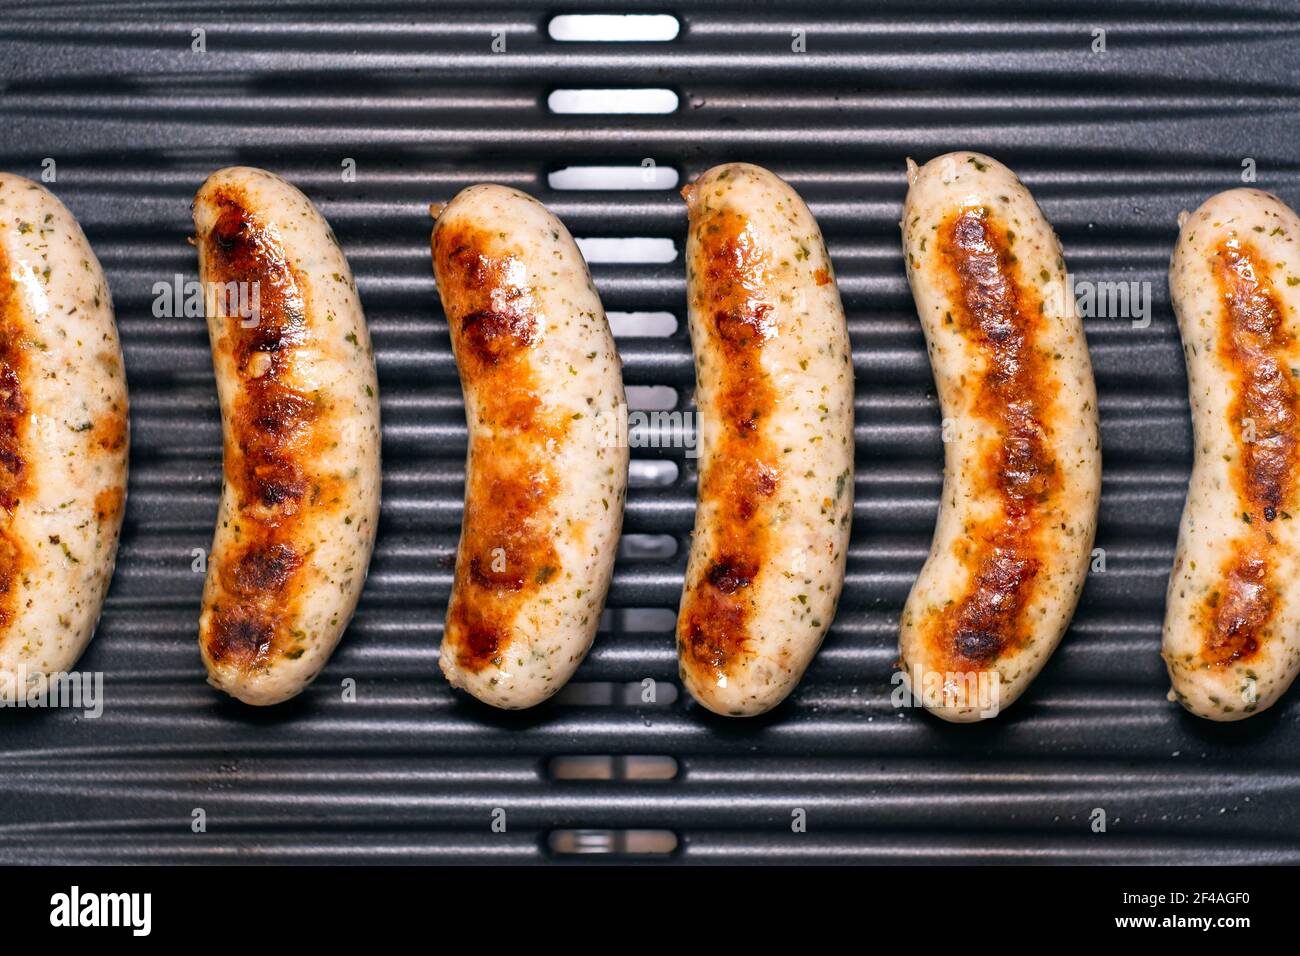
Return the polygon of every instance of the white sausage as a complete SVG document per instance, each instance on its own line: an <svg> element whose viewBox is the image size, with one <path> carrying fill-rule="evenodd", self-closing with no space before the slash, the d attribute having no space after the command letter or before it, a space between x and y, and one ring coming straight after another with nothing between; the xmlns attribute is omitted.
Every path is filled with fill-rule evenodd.
<svg viewBox="0 0 1300 956"><path fill-rule="evenodd" d="M909 187L901 223L907 273L924 330L944 418L945 470L940 512L929 556L908 598L901 618L900 645L904 680L927 708L946 720L964 722L992 716L1016 700L1042 668L1068 627L1086 577L1097 520L1101 467L1095 387L1083 329L1072 297L1058 240L1027 189L1007 167L982 154L963 151L940 156L919 169L909 160Z"/></svg>
<svg viewBox="0 0 1300 956"><path fill-rule="evenodd" d="M804 202L784 181L760 167L737 163L712 168L684 190L690 220L687 253L689 320L697 374L696 400L701 420L701 450L697 516L676 632L682 681L699 703L718 714L749 717L772 709L794 689L818 649L834 617L843 584L853 505L853 374L850 344L842 305L820 229Z"/></svg>
<svg viewBox="0 0 1300 956"><path fill-rule="evenodd" d="M1213 720L1237 720L1270 707L1294 680L1300 665L1300 504L1296 501L1300 454L1300 219L1282 201L1261 190L1238 188L1213 196L1191 215L1184 214L1169 273L1170 291L1184 347L1195 440L1195 460L1168 590L1163 649L1172 684L1171 695L1193 713Z"/></svg>
<svg viewBox="0 0 1300 956"><path fill-rule="evenodd" d="M299 694L322 670L345 630L362 591L374 543L380 503L380 430L377 382L369 334L349 266L327 222L304 195L284 180L260 169L237 167L216 171L197 192L193 212L224 434L223 489L200 618L200 647L210 683L246 703L268 706Z"/></svg>
<svg viewBox="0 0 1300 956"><path fill-rule="evenodd" d="M113 570L125 502L129 441L127 387L111 297L102 269L73 215L44 187L18 176L0 174L0 698L39 694L47 676L64 673L75 664L92 637Z"/></svg>
<svg viewBox="0 0 1300 956"><path fill-rule="evenodd" d="M626 411L619 357L585 261L565 227L540 203L522 192L499 185L476 185L463 190L438 214L431 241L435 273L462 383L470 437L463 525L439 663L447 680L488 704L509 709L530 707L550 697L570 679L594 639L611 578L626 494L629 452L620 426Z"/></svg>

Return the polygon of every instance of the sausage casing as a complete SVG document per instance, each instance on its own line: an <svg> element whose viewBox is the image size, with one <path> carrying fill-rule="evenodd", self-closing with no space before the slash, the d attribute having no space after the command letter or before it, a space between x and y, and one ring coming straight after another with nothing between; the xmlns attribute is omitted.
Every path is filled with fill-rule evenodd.
<svg viewBox="0 0 1300 956"><path fill-rule="evenodd" d="M1100 485L1100 452L1096 394L1086 342L1057 238L1028 191L1008 168L985 155L963 151L938 157L919 169L909 163L909 188L901 224L907 272L925 335L944 418L945 468L941 506L929 556L904 606L900 632L901 664L912 691L930 711L949 721L974 721L1010 706L1039 672L1067 629L1087 574L1097 520Z"/></svg>
<svg viewBox="0 0 1300 956"><path fill-rule="evenodd" d="M683 682L698 702L718 714L747 717L772 709L795 688L831 625L842 589L853 508L853 374L851 349L842 305L820 229L804 202L787 183L760 167L737 163L712 168L683 190L689 217L687 268L690 331L695 359L701 445L697 514L677 628L679 667Z"/></svg>
<svg viewBox="0 0 1300 956"><path fill-rule="evenodd" d="M1175 696L1190 712L1213 720L1237 720L1270 707L1295 679L1300 663L1300 509L1296 498L1300 458L1300 218L1274 195L1241 187L1218 194L1183 219L1169 272L1170 292L1184 348L1195 439L1195 459L1168 589L1162 649Z"/></svg>
<svg viewBox="0 0 1300 956"><path fill-rule="evenodd" d="M378 389L371 342L350 268L327 222L303 194L281 178L260 169L233 167L214 172L199 190L192 207L224 435L223 489L200 614L200 647L210 683L246 703L269 706L295 696L315 678L339 642L362 592L375 539L380 497L380 434Z"/></svg>
<svg viewBox="0 0 1300 956"><path fill-rule="evenodd" d="M0 174L0 698L39 693L45 677L65 672L75 664L92 637L113 572L126 495L129 435L127 386L111 296L102 270L74 216L40 184L14 175Z"/></svg>
<svg viewBox="0 0 1300 956"><path fill-rule="evenodd" d="M464 517L439 666L450 683L495 706L512 709L533 706L557 692L575 672L594 640L613 570L626 493L629 452L618 423L626 405L618 354L584 258L565 227L540 202L517 190L487 183L462 190L439 214L431 238L435 275L462 383L469 434Z"/></svg>

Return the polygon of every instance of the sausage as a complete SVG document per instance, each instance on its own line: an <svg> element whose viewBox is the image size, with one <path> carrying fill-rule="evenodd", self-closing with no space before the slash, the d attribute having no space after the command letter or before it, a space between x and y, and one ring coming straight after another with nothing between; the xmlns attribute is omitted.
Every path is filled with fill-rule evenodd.
<svg viewBox="0 0 1300 956"><path fill-rule="evenodd" d="M1215 720L1239 720L1270 707L1294 680L1300 665L1300 508L1297 498L1297 471L1300 466L1300 385L1300 218L1276 197L1257 189L1239 188L1216 194L1190 215L1180 217L1181 230L1170 263L1170 292L1184 348L1195 441L1195 458L1169 583L1162 650L1172 685L1171 696L1196 715Z"/></svg>
<svg viewBox="0 0 1300 956"><path fill-rule="evenodd" d="M73 668L92 637L113 572L126 498L129 438L127 386L111 296L104 274L76 219L57 198L35 181L0 173L0 699L43 693L48 678Z"/></svg>
<svg viewBox="0 0 1300 956"><path fill-rule="evenodd" d="M900 633L901 676L921 703L942 719L964 723L992 716L1015 701L1045 664L1069 625L1087 573L1097 521L1101 464L1096 393L1083 327L1077 313L1058 240L1031 195L1008 168L985 155L963 151L940 156L919 169L908 160L909 187L901 223L906 271L923 327L943 413L946 447L942 499L930 553L902 611Z"/></svg>
<svg viewBox="0 0 1300 956"><path fill-rule="evenodd" d="M701 437L697 513L677 625L678 658L682 681L701 705L720 715L751 716L773 709L794 689L822 642L834 616L842 588L853 508L853 374L851 350L842 304L820 229L804 202L787 183L756 165L733 163L712 168L682 190L688 209L687 277L690 332L695 361Z"/></svg>
<svg viewBox="0 0 1300 956"><path fill-rule="evenodd" d="M437 216L431 239L434 271L460 375L469 430L463 523L440 655L441 670L451 684L498 708L527 708L548 699L570 679L592 644L610 583L625 502L629 452L618 424L627 411L620 363L605 314L582 255L566 229L540 202L517 190L487 183L462 190Z"/></svg>
<svg viewBox="0 0 1300 956"><path fill-rule="evenodd" d="M270 706L299 694L321 671L342 636L362 591L375 539L380 500L380 430L378 388L370 338L350 268L328 223L299 189L260 168L231 167L214 172L198 191L192 209L223 428L223 488L199 621L199 641L210 684L249 704Z"/></svg>

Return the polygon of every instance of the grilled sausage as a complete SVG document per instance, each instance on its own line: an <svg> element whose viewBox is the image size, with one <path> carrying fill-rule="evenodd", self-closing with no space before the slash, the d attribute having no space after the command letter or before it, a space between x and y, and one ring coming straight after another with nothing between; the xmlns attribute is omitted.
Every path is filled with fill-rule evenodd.
<svg viewBox="0 0 1300 956"><path fill-rule="evenodd" d="M1176 699L1195 715L1216 720L1237 720L1270 707L1294 680L1300 665L1300 508L1297 498L1300 448L1300 218L1273 195L1254 189L1239 188L1220 193L1180 220L1181 230L1171 261L1169 283L1186 359L1195 441L1195 459L1168 591L1162 650Z"/></svg>
<svg viewBox="0 0 1300 956"><path fill-rule="evenodd" d="M92 636L112 574L125 502L128 458L128 398L122 357L109 289L101 268L74 216L44 187L18 176L0 174L0 698L43 693L46 676L65 672L77 662Z"/></svg>
<svg viewBox="0 0 1300 956"><path fill-rule="evenodd" d="M621 368L605 315L582 255L564 226L540 203L520 191L497 185L477 185L463 190L438 214L431 241L435 274L462 384L470 437L463 523L439 666L450 683L497 707L528 708L550 697L571 678L594 639L611 578L626 494L629 449L617 424L626 407Z"/></svg>
<svg viewBox="0 0 1300 956"><path fill-rule="evenodd" d="M978 153L958 152L936 158L919 169L909 160L909 187L901 223L908 276L924 331L944 417L946 448L942 501L930 554L908 598L901 619L900 646L904 677L925 707L946 720L965 722L991 716L1015 701L1041 669L1068 627L1087 573L1096 526L1100 484L1100 452L1095 388L1083 328L1071 296L1058 240L1027 189L1006 166Z"/></svg>
<svg viewBox="0 0 1300 956"><path fill-rule="evenodd" d="M200 617L200 648L210 684L249 704L269 706L297 695L318 675L339 641L361 595L375 538L380 496L380 429L376 374L369 334L349 266L327 222L300 191L275 175L258 169L236 167L216 171L200 188L192 208L224 434L223 489Z"/></svg>
<svg viewBox="0 0 1300 956"><path fill-rule="evenodd" d="M853 368L845 317L819 226L802 200L784 181L757 166L735 163L714 167L683 191L689 214L687 265L690 329L697 375L696 399L701 420L701 450L697 516L676 629L682 682L702 705L721 715L752 716L773 708L794 689L819 647L834 616L843 582L853 503Z"/></svg>

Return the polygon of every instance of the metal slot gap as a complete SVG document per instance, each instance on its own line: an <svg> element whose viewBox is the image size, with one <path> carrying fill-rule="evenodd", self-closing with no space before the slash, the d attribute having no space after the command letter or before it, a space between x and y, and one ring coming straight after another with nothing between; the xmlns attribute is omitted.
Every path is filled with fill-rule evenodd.
<svg viewBox="0 0 1300 956"><path fill-rule="evenodd" d="M549 762L548 773L552 780L597 781L650 781L671 780L677 777L679 768L676 759L670 756L642 755L573 755L555 757Z"/></svg>
<svg viewBox="0 0 1300 956"><path fill-rule="evenodd" d="M616 338L669 337L676 333L678 325L676 316L670 312L607 312L607 316L612 332Z"/></svg>
<svg viewBox="0 0 1300 956"><path fill-rule="evenodd" d="M650 159L637 166L582 166L566 167L548 173L548 184L552 190L670 190L676 188L680 180L679 170L671 166L658 166Z"/></svg>
<svg viewBox="0 0 1300 956"><path fill-rule="evenodd" d="M553 17L548 24L548 33L551 39L562 42L667 42L676 38L680 31L680 23L676 17L668 14L635 14L625 15L603 14L566 14Z"/></svg>
<svg viewBox="0 0 1300 956"><path fill-rule="evenodd" d="M677 849L678 839L673 831L638 829L612 830L581 829L553 830L548 836L548 847L553 854L561 856L595 855L600 856L658 856L671 854Z"/></svg>
<svg viewBox="0 0 1300 956"><path fill-rule="evenodd" d="M668 459L632 459L629 465L629 486L633 488L663 488L670 487L676 482L679 475L679 468L676 462Z"/></svg>
<svg viewBox="0 0 1300 956"><path fill-rule="evenodd" d="M548 110L556 114L668 114L676 111L679 104L679 97L674 91L662 88L635 88L631 89L558 89L551 92L547 99Z"/></svg>
<svg viewBox="0 0 1300 956"><path fill-rule="evenodd" d="M625 534L621 536L618 547L618 560L640 561L671 560L677 553L678 542L676 536L665 534Z"/></svg>
<svg viewBox="0 0 1300 956"><path fill-rule="evenodd" d="M629 410L670 410L677 408L678 394L676 389L668 386L626 386L626 393Z"/></svg>
<svg viewBox="0 0 1300 956"><path fill-rule="evenodd" d="M620 633L671 633L675 631L677 615L675 610L666 608L644 607L632 607L628 608L606 609L600 624L602 630Z"/></svg>
<svg viewBox="0 0 1300 956"><path fill-rule="evenodd" d="M594 681L571 681L554 696L556 704L571 706L616 707L668 706L676 702L679 695L678 687L672 682L648 679L644 681L626 682Z"/></svg>
<svg viewBox="0 0 1300 956"><path fill-rule="evenodd" d="M693 412L677 410L675 406L656 409L631 409L628 414L627 438L630 449L660 449L679 450L688 459L698 458L698 435Z"/></svg>
<svg viewBox="0 0 1300 956"><path fill-rule="evenodd" d="M635 237L629 238L597 238L579 237L575 240L588 263L595 264L607 263L628 264L661 264L673 262L677 257L676 245L673 240L666 238Z"/></svg>

